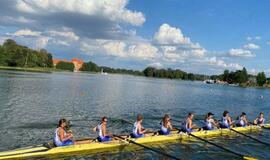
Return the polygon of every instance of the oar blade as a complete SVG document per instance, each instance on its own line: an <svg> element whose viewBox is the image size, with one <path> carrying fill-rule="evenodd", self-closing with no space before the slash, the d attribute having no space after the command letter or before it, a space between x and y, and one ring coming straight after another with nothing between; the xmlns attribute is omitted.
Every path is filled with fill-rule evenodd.
<svg viewBox="0 0 270 160"><path fill-rule="evenodd" d="M244 156L243 159L246 160L259 160L253 157Z"/></svg>

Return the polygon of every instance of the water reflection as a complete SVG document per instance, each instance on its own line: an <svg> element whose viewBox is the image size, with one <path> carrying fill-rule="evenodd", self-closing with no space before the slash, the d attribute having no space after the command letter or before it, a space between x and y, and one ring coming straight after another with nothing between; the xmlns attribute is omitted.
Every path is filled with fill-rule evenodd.
<svg viewBox="0 0 270 160"><path fill-rule="evenodd" d="M209 110L215 113L215 117L219 119L224 109L229 110L231 115L235 118L240 112L245 111L248 115L248 119L254 119L260 111L264 111L266 118L269 117L269 110L270 90L265 89L243 88L218 85L207 85L200 82L192 82L173 80L157 79L120 75L99 75L80 73L54 73L50 74L4 71L0 71L0 142L1 140L0 150L6 150L26 146L39 144L51 140L58 119L64 117L72 121L72 128L76 138L85 137L93 137L96 133L90 132L90 128L94 127L98 122L101 117L105 115L109 117L108 129L112 132L119 134L130 132L132 125L123 122L121 118L134 123L137 113L142 113L145 119L143 123L145 127L155 131L158 127L162 117L165 113L169 113L173 119L182 120L188 112L193 111L197 117L196 124L201 125L200 121ZM206 144L198 142L193 142L188 144L178 143L171 143L167 145L154 145L159 149L167 151L171 154L188 159L214 159L218 158L227 159L238 159L232 155L226 153ZM264 159L269 159L270 155L269 150L263 146L248 139L240 136L236 138L225 137L213 139L213 141L241 152ZM139 159L167 159L150 151L140 149L135 151L121 151L120 155L113 152L98 154L77 155L75 159L124 159L128 157ZM251 135L262 140L269 142L269 131L262 131ZM175 125L179 126L180 122L174 122Z"/></svg>

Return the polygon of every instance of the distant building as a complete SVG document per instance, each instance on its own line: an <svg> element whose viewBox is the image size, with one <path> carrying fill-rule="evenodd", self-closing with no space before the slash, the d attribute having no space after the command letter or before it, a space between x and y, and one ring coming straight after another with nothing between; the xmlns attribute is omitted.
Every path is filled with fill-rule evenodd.
<svg viewBox="0 0 270 160"><path fill-rule="evenodd" d="M82 59L74 58L70 59L72 60L62 59L53 59L53 63L54 67L60 62L69 62L74 64L74 72L78 72L82 66L84 62Z"/></svg>

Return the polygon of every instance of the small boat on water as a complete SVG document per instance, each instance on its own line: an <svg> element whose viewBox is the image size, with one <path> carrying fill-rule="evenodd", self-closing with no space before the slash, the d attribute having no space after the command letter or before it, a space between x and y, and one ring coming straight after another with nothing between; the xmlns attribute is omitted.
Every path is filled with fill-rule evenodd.
<svg viewBox="0 0 270 160"><path fill-rule="evenodd" d="M215 80L209 79L208 79L204 81L204 83L209 84L214 84L215 82Z"/></svg>
<svg viewBox="0 0 270 160"><path fill-rule="evenodd" d="M115 148L125 148L134 147L134 144L128 142L131 140L139 144L161 143L170 141L178 143L180 142L174 140L179 140L183 141L188 140L197 140L187 133L176 131L172 131L170 135L157 135L153 132L148 132L150 133L145 134L145 137L135 139L130 137L129 135L125 135L115 136L112 141L106 142L98 142L97 139L82 139L77 141L86 142L83 144L73 145L69 146L57 147L46 147L42 145L30 147L23 148L9 151L0 152L0 160L13 159L25 159L43 157L47 157L61 155L72 154L84 152L91 153L102 152L114 149ZM215 137L225 135L235 135L235 132L230 129L217 129L215 130L209 130L192 132L192 135L203 138L208 137ZM234 127L233 130L243 133L247 132L251 132L260 131L262 128L256 125L251 125L246 127ZM270 124L264 124L264 128L270 129Z"/></svg>
<svg viewBox="0 0 270 160"><path fill-rule="evenodd" d="M108 75L108 73L107 72L103 72L103 67L101 70L101 74L104 75Z"/></svg>

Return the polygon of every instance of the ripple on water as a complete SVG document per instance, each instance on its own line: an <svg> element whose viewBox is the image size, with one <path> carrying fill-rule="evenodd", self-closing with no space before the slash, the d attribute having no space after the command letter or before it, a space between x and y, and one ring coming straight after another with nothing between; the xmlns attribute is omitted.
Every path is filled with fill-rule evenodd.
<svg viewBox="0 0 270 160"><path fill-rule="evenodd" d="M193 82L173 80L155 79L140 77L116 75L110 75L106 76L80 73L52 73L54 74L0 71L0 142L0 150L5 150L43 143L52 139L53 133L59 119L63 117L71 120L72 128L76 138L85 137L95 137L95 133L90 131L98 122L102 116L109 116L108 130L114 133L121 134L130 132L132 125L125 123L122 119L133 123L138 113L144 114L143 126L152 130L156 130L160 127L159 124L164 113L168 113L176 120L183 120L188 112L193 111L195 114L195 123L200 125L205 114L209 111L215 112L215 117L219 119L224 109L229 110L231 115L235 118L240 112L245 111L248 115L250 120L254 119L259 112L263 111L266 117L269 117L270 90L264 89L255 89L234 87L217 85L208 85L198 82ZM151 146L184 159L237 159L237 157L204 143L196 142L159 144ZM270 152L266 147L244 137L239 136L235 137L225 136L211 139L211 141L232 149L239 152L263 159L270 159ZM110 152L99 154L82 154L70 157L68 159L164 159L167 158L147 150L138 148L131 151L121 150L121 152ZM266 131L255 133L250 135L267 142L270 143L269 137L270 131ZM176 126L180 126L180 122L173 122Z"/></svg>

